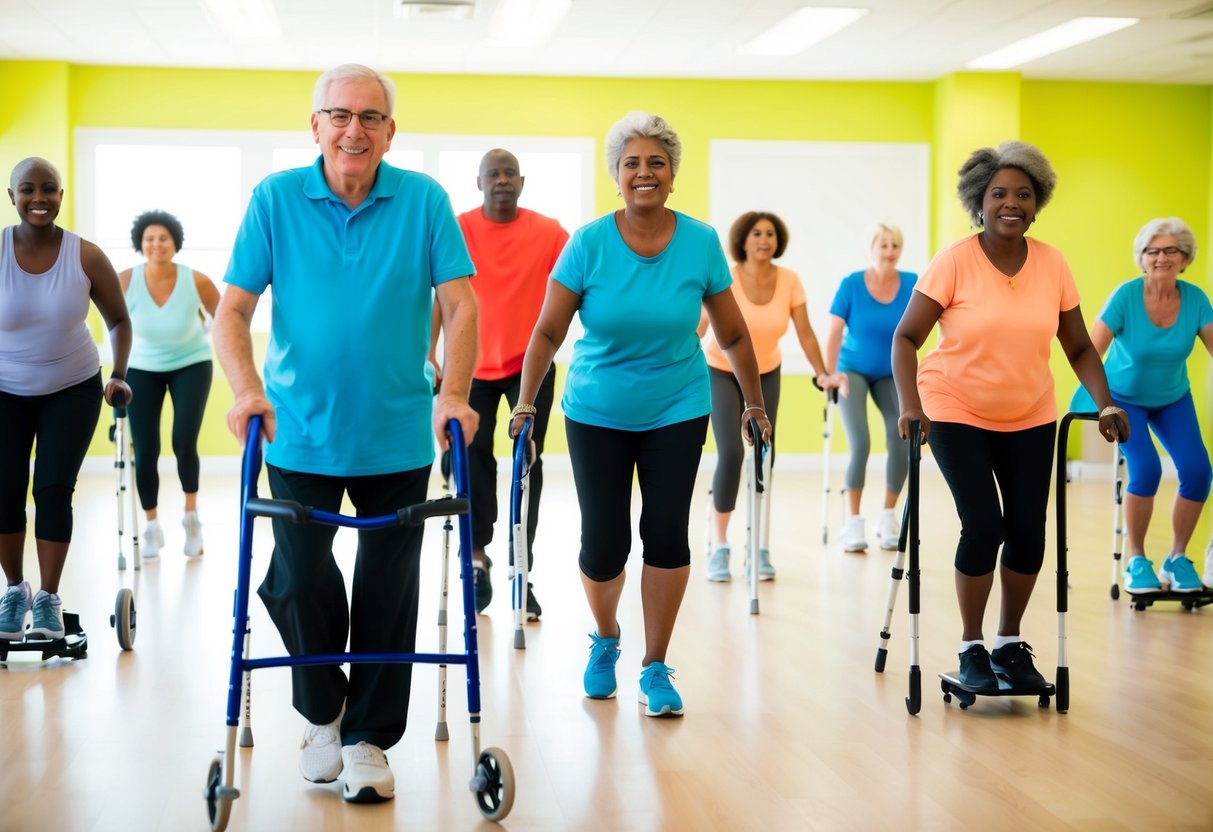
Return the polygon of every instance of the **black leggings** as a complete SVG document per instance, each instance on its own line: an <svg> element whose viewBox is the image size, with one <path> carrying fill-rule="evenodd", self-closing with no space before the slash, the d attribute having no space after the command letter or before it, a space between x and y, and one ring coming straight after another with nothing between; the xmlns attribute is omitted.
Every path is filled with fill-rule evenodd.
<svg viewBox="0 0 1213 832"><path fill-rule="evenodd" d="M581 545L579 564L583 573L594 582L610 581L623 572L631 547L631 499L633 476L639 483L643 503L639 526L645 565L663 568L678 568L690 565L688 530L691 499L707 430L708 415L646 431L627 431L587 425L565 418L566 432L581 516Z"/></svg>
<svg viewBox="0 0 1213 832"><path fill-rule="evenodd" d="M158 462L161 450L161 416L166 391L171 398L173 407L172 446L183 491L187 494L197 493L199 486L200 463L197 444L213 374L212 362L208 360L171 371L158 372L130 368L126 380L132 391L132 399L128 410L134 447L136 484L141 505L145 511L157 508L159 487Z"/></svg>
<svg viewBox="0 0 1213 832"><path fill-rule="evenodd" d="M1000 543L1002 547L1002 564L1011 571L1027 575L1037 575L1043 563L1047 506L1050 490L1056 422L1014 432L999 432L956 423L932 422L929 443L954 499L962 527L955 558L956 570L973 578L994 572Z"/></svg>
<svg viewBox="0 0 1213 832"><path fill-rule="evenodd" d="M734 511L739 488L744 451L740 420L745 405L739 384L732 373L709 368L712 400L712 427L718 454L718 460L713 478L712 491L714 509L721 513ZM772 427L772 450L780 396L781 380L780 367L759 376L766 412ZM773 451L771 460L774 465Z"/></svg>
<svg viewBox="0 0 1213 832"><path fill-rule="evenodd" d="M34 466L35 537L40 540L64 543L71 541L73 528L72 497L80 469L97 426L102 400L101 376L99 371L95 376L58 392L37 396L20 396L0 391L0 425L4 426L0 440L0 535L24 532L26 528L26 498L29 485L29 462L36 438L37 447Z"/></svg>

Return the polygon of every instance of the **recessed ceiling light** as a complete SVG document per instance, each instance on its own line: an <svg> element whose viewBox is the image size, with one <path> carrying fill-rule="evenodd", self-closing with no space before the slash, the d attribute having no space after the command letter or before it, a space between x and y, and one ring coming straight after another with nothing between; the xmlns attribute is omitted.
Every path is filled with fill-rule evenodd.
<svg viewBox="0 0 1213 832"><path fill-rule="evenodd" d="M493 44L509 46L530 47L541 45L551 38L559 24L571 7L573 0L499 0L492 17L488 41Z"/></svg>
<svg viewBox="0 0 1213 832"><path fill-rule="evenodd" d="M867 15L869 10L865 8L811 7L805 6L783 18L773 26L739 47L737 53L744 55L785 56L798 53L831 36Z"/></svg>
<svg viewBox="0 0 1213 832"><path fill-rule="evenodd" d="M477 0L397 0L394 6L395 16L402 18L415 18L457 20L470 20L476 16L477 8Z"/></svg>
<svg viewBox="0 0 1213 832"><path fill-rule="evenodd" d="M200 0L200 4L216 23L230 35L237 38L262 39L281 37L282 33L273 0Z"/></svg>
<svg viewBox="0 0 1213 832"><path fill-rule="evenodd" d="M1090 41L1136 24L1140 18L1110 17L1081 17L1012 43L995 51L966 63L966 68L992 70L1010 69L1079 44Z"/></svg>

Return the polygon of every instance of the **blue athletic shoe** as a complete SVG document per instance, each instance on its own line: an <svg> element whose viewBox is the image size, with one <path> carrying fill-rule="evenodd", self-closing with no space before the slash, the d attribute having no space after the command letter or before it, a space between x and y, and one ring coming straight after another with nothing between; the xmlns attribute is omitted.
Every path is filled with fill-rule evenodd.
<svg viewBox="0 0 1213 832"><path fill-rule="evenodd" d="M728 544L721 544L714 549L707 562L706 575L707 580L714 582L727 582L731 580L731 575L728 563L730 555L730 548Z"/></svg>
<svg viewBox="0 0 1213 832"><path fill-rule="evenodd" d="M683 701L669 679L675 670L660 662L654 662L642 668L640 683L639 701L646 706L645 716L662 717L679 716L683 714Z"/></svg>
<svg viewBox="0 0 1213 832"><path fill-rule="evenodd" d="M590 657L583 678L583 684L587 697L594 699L607 699L615 697L617 690L615 667L620 654L619 638L605 638L598 635L596 631L588 635L591 640Z"/></svg>
<svg viewBox="0 0 1213 832"><path fill-rule="evenodd" d="M1164 582L1170 584L1171 591L1182 593L1202 591L1202 584L1192 561L1183 554L1177 554L1163 561L1158 573L1158 579L1160 583Z"/></svg>
<svg viewBox="0 0 1213 832"><path fill-rule="evenodd" d="M65 637L65 630L62 613L62 602L58 594L48 593L44 590L40 590L34 597L32 604L32 625L27 634L28 639L61 639Z"/></svg>
<svg viewBox="0 0 1213 832"><path fill-rule="evenodd" d="M31 590L28 582L23 582L17 585L8 587L0 599L0 639L14 641L21 640L24 636L24 624L27 613L31 605Z"/></svg>
<svg viewBox="0 0 1213 832"><path fill-rule="evenodd" d="M769 548L760 548L759 571L759 579L762 581L774 580L776 576L776 570L770 562Z"/></svg>
<svg viewBox="0 0 1213 832"><path fill-rule="evenodd" d="M1157 592L1161 590L1161 585L1153 567L1152 562L1143 555L1136 555L1129 559L1124 571L1125 583L1125 588L1128 593L1146 593Z"/></svg>

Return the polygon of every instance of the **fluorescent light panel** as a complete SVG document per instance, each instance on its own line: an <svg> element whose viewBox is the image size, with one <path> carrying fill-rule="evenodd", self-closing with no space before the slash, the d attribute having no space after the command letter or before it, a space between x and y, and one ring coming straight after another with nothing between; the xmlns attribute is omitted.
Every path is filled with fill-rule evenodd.
<svg viewBox="0 0 1213 832"><path fill-rule="evenodd" d="M282 35L273 0L200 0L200 4L220 26L233 36L243 38L276 38Z"/></svg>
<svg viewBox="0 0 1213 832"><path fill-rule="evenodd" d="M1098 38L1139 23L1139 18L1111 17L1081 17L1015 42L967 63L965 68L991 70L1010 69L1037 59Z"/></svg>
<svg viewBox="0 0 1213 832"><path fill-rule="evenodd" d="M487 39L489 43L508 46L531 47L541 45L550 39L559 24L571 7L573 0L499 0L492 17L489 35Z"/></svg>
<svg viewBox="0 0 1213 832"><path fill-rule="evenodd" d="M738 55L783 56L796 54L831 36L867 15L869 10L864 8L810 7L805 6L784 18L769 29L758 35L738 48Z"/></svg>

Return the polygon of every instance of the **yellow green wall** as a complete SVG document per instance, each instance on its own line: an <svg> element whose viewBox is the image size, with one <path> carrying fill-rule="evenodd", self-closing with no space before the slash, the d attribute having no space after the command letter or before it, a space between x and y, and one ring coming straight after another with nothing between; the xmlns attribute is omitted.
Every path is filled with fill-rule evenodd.
<svg viewBox="0 0 1213 832"><path fill-rule="evenodd" d="M1134 275L1130 249L1133 233L1150 217L1172 213L1186 218L1202 243L1208 244L1213 182L1213 88L1202 85L1142 85L1030 81L1012 73L961 73L930 82L816 82L393 75L398 85L397 128L404 132L585 136L600 139L612 122L629 109L662 112L680 132L685 152L673 205L696 216L708 216L708 143L714 138L813 141L925 142L932 144L932 243L935 247L968 231L968 224L954 197L955 171L973 147L1015 137L1039 144L1059 171L1055 200L1042 214L1033 233L1066 251L1078 280L1088 321L1096 314L1113 285ZM21 157L38 154L62 164L71 196L71 130L77 127L255 130L306 130L315 72L232 71L81 66L54 62L0 62L0 167L7 170ZM784 385L780 438L784 454L821 451L821 401L802 378ZM235 453L221 418L231 400L224 380L218 372L202 441L203 454ZM1200 412L1209 426L1208 358L1203 353L1192 360ZM605 213L619 202L602 164L597 171L595 207ZM1073 387L1072 375L1057 356L1058 400L1065 404ZM1207 259L1202 255L1187 275L1208 289ZM564 451L563 431L554 427L549 448ZM808 193L804 199L845 199L845 194ZM93 452L108 453L107 443L98 439ZM837 430L833 451L846 442Z"/></svg>

